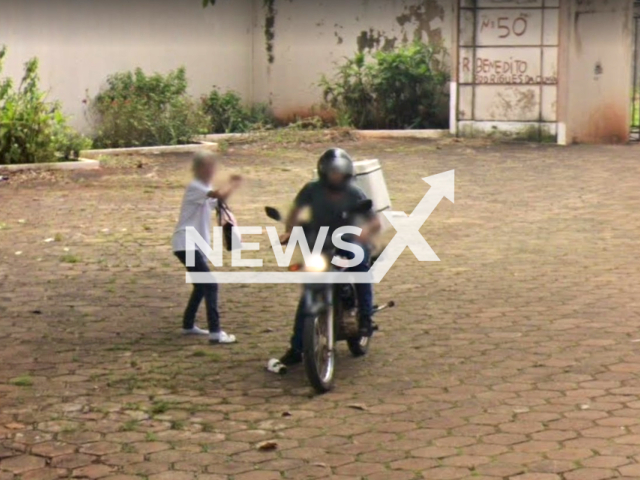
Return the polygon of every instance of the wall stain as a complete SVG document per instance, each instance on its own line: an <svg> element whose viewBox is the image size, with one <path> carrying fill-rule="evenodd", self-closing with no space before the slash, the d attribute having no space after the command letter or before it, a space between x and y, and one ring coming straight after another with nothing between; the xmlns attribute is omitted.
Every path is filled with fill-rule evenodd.
<svg viewBox="0 0 640 480"><path fill-rule="evenodd" d="M265 11L265 23L264 32L266 44L266 51L269 64L273 64L275 60L274 50L275 32L275 23L277 12L275 5L275 0L263 0L263 7ZM204 3L205 8L208 4L215 5L216 0L209 0ZM291 2L294 0L288 0Z"/></svg>
<svg viewBox="0 0 640 480"><path fill-rule="evenodd" d="M337 23L335 24L334 25L334 35L336 38L337 44L340 45L344 43L344 39L339 30L341 30L345 27Z"/></svg>
<svg viewBox="0 0 640 480"><path fill-rule="evenodd" d="M275 23L277 12L275 5L275 0L264 0L263 6L265 10L265 24L264 31L268 63L273 64L275 60L274 48L275 34Z"/></svg>
<svg viewBox="0 0 640 480"><path fill-rule="evenodd" d="M628 124L627 111L625 107L621 108L619 104L603 104L593 109L588 117L588 121L580 131L578 138L574 137L574 143L608 143L612 144L623 143L629 140L629 128Z"/></svg>
<svg viewBox="0 0 640 480"><path fill-rule="evenodd" d="M414 4L404 7L404 12L395 19L401 29L401 37L391 36L382 31L371 28L362 31L356 40L358 52L371 52L375 50L389 51L394 49L398 43L408 43L412 41L420 41L438 44L442 43L443 39L441 28L431 28L431 21L438 19L443 21L445 14L444 9L437 0L420 0Z"/></svg>
<svg viewBox="0 0 640 480"><path fill-rule="evenodd" d="M383 45L382 44L381 50L386 51L390 51L394 50L397 42L397 38L387 38L385 37Z"/></svg>
<svg viewBox="0 0 640 480"><path fill-rule="evenodd" d="M371 52L375 50L390 51L394 49L398 39L394 37L388 37L383 31L375 31L371 28L368 31L364 29L356 39L358 51L361 53L365 51Z"/></svg>
<svg viewBox="0 0 640 480"><path fill-rule="evenodd" d="M408 39L407 25L417 24L413 30L413 41L426 41L430 43L441 43L443 39L441 28L431 28L431 22L436 19L444 20L445 13L444 9L437 0L422 0L418 4L406 6L404 13L396 17L396 21L403 29L405 39Z"/></svg>
<svg viewBox="0 0 640 480"><path fill-rule="evenodd" d="M358 52L362 52L366 50L371 51L378 48L380 44L382 33L378 31L379 32L375 32L371 27L369 30L363 30L357 38L356 40Z"/></svg>
<svg viewBox="0 0 640 480"><path fill-rule="evenodd" d="M516 89L512 88L506 88L501 92L496 95L499 101L491 110L490 114L492 118L499 119L510 118L513 111L517 112L526 117L530 117L535 114L537 107L536 97L534 88L523 90Z"/></svg>

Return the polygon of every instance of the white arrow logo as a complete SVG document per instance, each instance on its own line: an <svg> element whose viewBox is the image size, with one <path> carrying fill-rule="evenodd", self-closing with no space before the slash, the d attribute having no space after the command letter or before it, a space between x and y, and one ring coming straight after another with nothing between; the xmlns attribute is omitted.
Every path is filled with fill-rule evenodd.
<svg viewBox="0 0 640 480"><path fill-rule="evenodd" d="M408 217L405 212L382 212L397 231L395 236L385 249L370 271L375 283L379 283L407 246L409 247L419 261L439 261L439 258L421 234L419 230L444 197L454 202L455 171L452 170L421 179L432 186L410 215Z"/></svg>
<svg viewBox="0 0 640 480"><path fill-rule="evenodd" d="M429 177L423 178L431 187L410 215L403 212L383 212L395 229L397 233L384 250L372 268L367 272L333 271L321 273L299 272L226 272L204 273L186 273L187 283L314 283L318 284L347 283L379 283L387 273L407 246L412 251L419 261L439 261L438 257L421 234L419 230L440 202L445 197L454 203L454 169Z"/></svg>

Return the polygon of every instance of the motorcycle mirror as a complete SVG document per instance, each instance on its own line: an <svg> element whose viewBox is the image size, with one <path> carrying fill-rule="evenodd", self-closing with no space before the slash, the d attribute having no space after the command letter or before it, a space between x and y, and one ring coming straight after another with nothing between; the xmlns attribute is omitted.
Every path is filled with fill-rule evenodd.
<svg viewBox="0 0 640 480"><path fill-rule="evenodd" d="M272 219L278 222L282 221L282 218L280 212L276 209L272 207L265 207L265 211L267 216Z"/></svg>

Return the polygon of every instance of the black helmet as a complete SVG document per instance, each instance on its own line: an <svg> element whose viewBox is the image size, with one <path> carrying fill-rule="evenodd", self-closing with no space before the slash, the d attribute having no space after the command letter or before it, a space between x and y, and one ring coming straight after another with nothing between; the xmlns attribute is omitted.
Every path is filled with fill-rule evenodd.
<svg viewBox="0 0 640 480"><path fill-rule="evenodd" d="M343 189L349 184L354 174L354 167L352 159L345 150L338 148L334 148L326 151L319 159L317 169L319 179L327 187L338 190ZM330 184L328 180L328 175L332 172L337 172L343 174L345 178L341 185Z"/></svg>

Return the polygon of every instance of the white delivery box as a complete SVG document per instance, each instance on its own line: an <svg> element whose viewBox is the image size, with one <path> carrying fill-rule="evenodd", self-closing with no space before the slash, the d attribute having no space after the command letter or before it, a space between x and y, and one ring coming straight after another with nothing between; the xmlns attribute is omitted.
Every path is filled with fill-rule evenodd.
<svg viewBox="0 0 640 480"><path fill-rule="evenodd" d="M355 176L354 181L357 186L362 189L366 196L372 200L374 210L378 213L382 226L382 230L386 230L390 225L387 219L381 212L391 210L391 201L386 184L380 162L377 159L354 161Z"/></svg>

